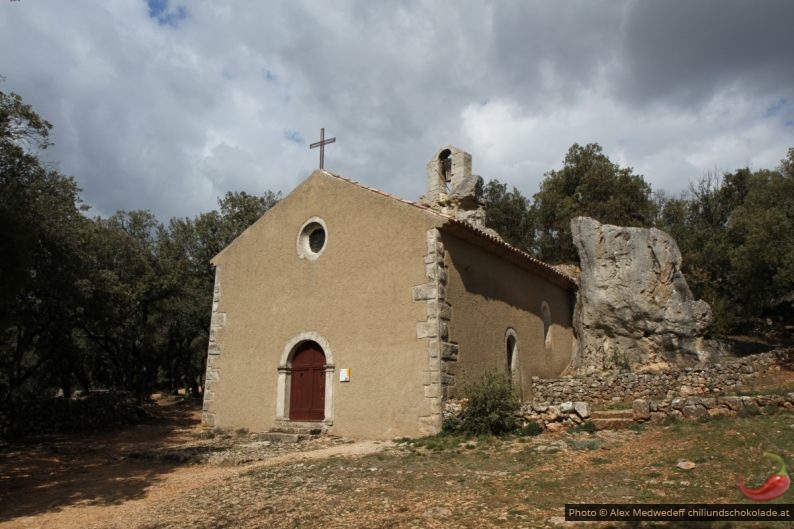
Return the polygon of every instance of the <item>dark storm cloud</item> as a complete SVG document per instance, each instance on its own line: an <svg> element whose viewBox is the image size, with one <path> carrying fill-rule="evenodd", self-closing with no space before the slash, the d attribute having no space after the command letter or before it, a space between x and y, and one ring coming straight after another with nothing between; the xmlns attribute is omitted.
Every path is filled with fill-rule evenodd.
<svg viewBox="0 0 794 529"><path fill-rule="evenodd" d="M744 2L529 2L428 0L382 3L360 0L328 2L131 1L96 4L83 0L0 3L0 48L20 50L4 57L2 90L18 92L54 125L54 148L46 152L64 173L75 175L95 213L109 214L118 209L150 209L161 219L207 212L226 191L290 190L317 165L318 152L307 149L322 128L339 140L326 150L326 168L410 199L424 192L426 160L442 145L453 144L473 153L474 172L515 185L532 195L545 171L558 167L571 142L599 142L615 161L638 168L655 186L677 191L710 170L773 166L794 143L794 80L789 58L793 40L786 28L794 3L771 1Z"/></svg>
<svg viewBox="0 0 794 529"><path fill-rule="evenodd" d="M794 83L794 34L791 23L794 18L794 1L780 0L750 2L739 0L667 0L662 2L633 2L628 11L621 53L623 65L618 93L638 104L660 101L669 104L694 105L701 104L716 92L733 89L776 95L782 89L792 95L791 88Z"/></svg>
<svg viewBox="0 0 794 529"><path fill-rule="evenodd" d="M623 2L603 2L576 1L555 3L541 2L506 2L493 4L493 32L487 64L488 76L500 91L517 100L536 105L556 104L560 99L569 99L588 88L594 80L613 60L621 29Z"/></svg>

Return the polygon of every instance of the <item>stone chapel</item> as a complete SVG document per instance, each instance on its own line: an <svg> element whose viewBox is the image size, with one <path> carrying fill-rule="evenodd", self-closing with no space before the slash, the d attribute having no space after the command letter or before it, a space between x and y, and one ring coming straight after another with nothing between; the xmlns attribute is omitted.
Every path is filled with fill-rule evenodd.
<svg viewBox="0 0 794 529"><path fill-rule="evenodd" d="M323 170L312 174L211 260L216 270L203 416L204 426L265 431L287 427L314 428L345 437L377 439L434 434L441 430L444 399L457 395L463 382L491 369L507 371L524 399L529 399L531 377L558 377L570 364L576 351L572 322L576 285L570 277L504 242L494 231L486 228L482 198L483 178L471 174L471 155L449 145L438 151L427 165L427 193L414 203Z"/></svg>

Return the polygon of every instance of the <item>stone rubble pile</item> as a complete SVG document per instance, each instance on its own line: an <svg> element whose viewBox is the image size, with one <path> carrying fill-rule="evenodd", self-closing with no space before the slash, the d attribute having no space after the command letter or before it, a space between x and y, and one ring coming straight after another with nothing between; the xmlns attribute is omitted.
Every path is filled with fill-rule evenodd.
<svg viewBox="0 0 794 529"><path fill-rule="evenodd" d="M536 423L541 431L556 431L584 423L591 415L591 408L589 402L577 401L569 401L558 404L540 403L526 403L522 405L516 417L520 426L525 427L531 423ZM443 418L445 423L454 417L460 417L466 401L465 399L446 399L443 411Z"/></svg>
<svg viewBox="0 0 794 529"><path fill-rule="evenodd" d="M557 405L553 405L548 403L527 403L523 405L520 411L520 419L523 426L534 422L540 427L541 431L548 431L553 432L581 424L591 417L591 408L589 402L579 401L566 401Z"/></svg>

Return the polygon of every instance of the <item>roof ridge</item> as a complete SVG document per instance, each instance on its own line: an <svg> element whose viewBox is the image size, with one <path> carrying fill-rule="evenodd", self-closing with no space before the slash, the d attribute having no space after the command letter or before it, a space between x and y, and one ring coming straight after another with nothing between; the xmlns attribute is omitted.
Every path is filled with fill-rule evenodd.
<svg viewBox="0 0 794 529"><path fill-rule="evenodd" d="M531 262L564 279L573 285L577 285L575 279L551 265L508 243L502 239L495 237L480 229L454 216L441 212L430 207L411 200L405 199L374 187L368 186L359 182L324 169L319 169L322 173L354 185L361 188L404 203L418 208L446 219L456 225L466 229L493 243L498 245L524 259Z"/></svg>

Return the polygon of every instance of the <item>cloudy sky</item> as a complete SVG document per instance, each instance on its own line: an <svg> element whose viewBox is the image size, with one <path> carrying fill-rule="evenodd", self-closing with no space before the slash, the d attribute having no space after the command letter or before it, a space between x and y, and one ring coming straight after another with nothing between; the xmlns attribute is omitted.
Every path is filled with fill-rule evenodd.
<svg viewBox="0 0 794 529"><path fill-rule="evenodd" d="M448 143L472 153L474 173L513 184L526 195L535 193L545 171L558 168L570 144L599 142L613 161L632 167L656 188L676 194L700 177L741 167L774 168L794 142L794 2L788 0L542 1L443 1L374 2L367 0L261 2L246 0L0 0L0 91L18 93L54 126L54 147L46 151L46 159L78 181L94 214L107 215L119 209L149 209L162 220L212 210L225 191L290 191L318 165L318 151L307 148L323 128L338 141L326 149L326 169L414 200L425 190L425 164L438 148Z"/></svg>

